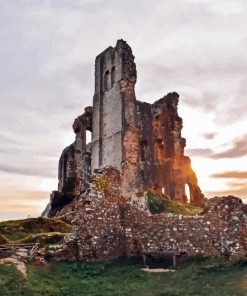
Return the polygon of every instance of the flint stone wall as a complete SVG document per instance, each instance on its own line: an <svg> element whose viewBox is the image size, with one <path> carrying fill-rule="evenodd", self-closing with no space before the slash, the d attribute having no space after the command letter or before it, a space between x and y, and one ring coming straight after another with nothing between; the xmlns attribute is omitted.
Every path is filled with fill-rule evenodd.
<svg viewBox="0 0 247 296"><path fill-rule="evenodd" d="M126 254L131 256L150 253L183 252L191 256L198 254L212 256L224 256L234 261L247 255L247 243L246 239L247 229L247 205L243 204L241 199L232 196L224 197L216 197L208 201L208 205L199 216L187 216L171 214L164 214L152 215L129 203L120 195L121 177L118 171L111 167L96 174L87 195L81 196L78 205L78 213L74 222L75 226L74 232L66 237L64 245L50 251L50 255L59 260L63 259L96 261L113 259Z"/></svg>
<svg viewBox="0 0 247 296"><path fill-rule="evenodd" d="M118 40L115 47L109 47L96 57L95 64L95 90L93 100L93 106L85 108L85 112L74 120L73 128L75 135L75 142L63 150L59 163L58 176L58 193L62 193L63 197L68 194L73 195L77 197L87 189L91 175L95 169L106 166L113 166L121 172L122 176L121 194L132 202L136 192L143 192L150 189L169 195L171 199L186 203L188 199L193 204L200 206L204 204L205 200L198 184L196 175L192 168L189 157L184 155L184 149L186 142L181 133L183 122L177 112L179 96L176 92L172 92L151 104L138 101L135 94L135 86L137 79L137 72L131 47L123 40ZM42 214L46 216L60 216L64 210L52 207L54 194L52 194L50 203ZM89 144L86 137L87 132L92 132L92 138ZM190 187L190 196L186 196L185 188L186 184Z"/></svg>

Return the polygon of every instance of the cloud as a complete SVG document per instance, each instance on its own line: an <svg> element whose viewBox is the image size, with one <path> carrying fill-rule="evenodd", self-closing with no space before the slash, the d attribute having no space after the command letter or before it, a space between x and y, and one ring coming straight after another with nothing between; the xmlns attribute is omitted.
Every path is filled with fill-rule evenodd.
<svg viewBox="0 0 247 296"><path fill-rule="evenodd" d="M29 204L22 205L19 203L15 203L17 204L7 205L1 205L1 210L0 217L7 213L16 213L8 218L12 219L21 216L18 214L24 214L25 216L26 217L31 214L40 215L41 211L40 210L40 206L38 205L27 205Z"/></svg>
<svg viewBox="0 0 247 296"><path fill-rule="evenodd" d="M210 133L206 133L202 134L202 137L208 140L212 140L216 137L217 133L212 132Z"/></svg>
<svg viewBox="0 0 247 296"><path fill-rule="evenodd" d="M247 183L245 182L240 182L236 181L238 182L227 182L226 185L231 188L242 189L240 188L245 188Z"/></svg>
<svg viewBox="0 0 247 296"><path fill-rule="evenodd" d="M233 195L242 198L247 198L247 185L246 183L244 184L239 184L238 188L229 188L225 190L220 191L205 191L205 195L208 197L219 196L224 196Z"/></svg>
<svg viewBox="0 0 247 296"><path fill-rule="evenodd" d="M21 190L15 190L11 188L10 187L8 191L7 189L1 191L0 195L1 199L0 201L0 205L6 204L6 200L9 200L8 204L10 207L12 203L16 203L19 201L20 204L22 204L26 202L31 203L38 203L45 200L48 200L50 194L49 192L41 191Z"/></svg>
<svg viewBox="0 0 247 296"><path fill-rule="evenodd" d="M0 36L1 40L0 57L0 139L1 143L0 154L2 171L27 175L42 176L55 176L57 172L57 162L62 149L71 143L73 132L71 128L74 118L81 114L86 106L92 104L94 84L94 58L109 45L115 45L117 39L121 38L126 39L133 49L136 60L138 73L137 94L138 99L152 102L170 91L178 91L181 95L181 105L186 105L203 113L212 115L212 121L219 126L245 120L247 104L246 96L247 90L247 54L246 50L247 42L245 25L247 14L246 0L237 0L232 4L226 4L226 0L206 1L184 0L181 6L181 0L157 0L152 5L152 17L150 18L150 0L136 1L129 0L123 1L75 0L33 1L23 0L21 1L0 1ZM233 146L222 152L215 151L215 146L204 149L190 149L191 155L216 159L246 156L244 143L233 142ZM215 140L213 136L205 135L205 139L211 137L211 144Z"/></svg>
<svg viewBox="0 0 247 296"><path fill-rule="evenodd" d="M228 172L215 173L210 175L211 178L222 178L239 179L247 179L247 172L245 171L226 171Z"/></svg>
<svg viewBox="0 0 247 296"><path fill-rule="evenodd" d="M229 148L221 152L215 152L213 149L209 148L200 148L186 149L186 154L187 152L190 156L199 157L211 158L216 160L219 159L223 159L230 158L228 159L234 158L238 158L243 157L247 155L247 134L243 135L243 136L236 138L232 141L232 147Z"/></svg>
<svg viewBox="0 0 247 296"><path fill-rule="evenodd" d="M241 137L235 139L232 143L232 147L222 152L212 154L212 158L216 159L229 158L237 158L242 157L247 155L247 134L246 134Z"/></svg>
<svg viewBox="0 0 247 296"><path fill-rule="evenodd" d="M46 178L56 178L56 171L47 167L40 168L34 167L16 167L4 165L0 165L0 171L8 173L18 174L22 175L31 176L38 176Z"/></svg>
<svg viewBox="0 0 247 296"><path fill-rule="evenodd" d="M25 218L29 215L40 215L41 212L45 207L49 199L49 192L40 191L20 190L15 190L9 187L9 190L1 190L0 195L0 218L9 219L18 218Z"/></svg>
<svg viewBox="0 0 247 296"><path fill-rule="evenodd" d="M213 150L209 148L195 148L193 149L186 149L186 153L192 157L208 157L210 158L213 154Z"/></svg>

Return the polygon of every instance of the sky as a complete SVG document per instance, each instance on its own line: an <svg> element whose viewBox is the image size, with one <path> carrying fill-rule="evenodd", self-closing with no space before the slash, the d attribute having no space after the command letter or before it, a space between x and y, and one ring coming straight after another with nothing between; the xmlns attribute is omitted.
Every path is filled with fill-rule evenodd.
<svg viewBox="0 0 247 296"><path fill-rule="evenodd" d="M247 199L247 74L247 0L141 0L110 1L104 0L0 0L0 131L0 219L19 218L39 215L49 200L49 193L57 188L57 167L61 151L74 140L72 125L74 118L83 113L85 107L92 104L94 88L94 60L97 55L110 45L115 46L117 39L124 39L129 43L136 58L138 77L136 87L136 95L138 100L153 102L173 90L180 94L179 113L185 123L182 134L187 140L186 154L190 156L202 190L207 197L232 194Z"/></svg>

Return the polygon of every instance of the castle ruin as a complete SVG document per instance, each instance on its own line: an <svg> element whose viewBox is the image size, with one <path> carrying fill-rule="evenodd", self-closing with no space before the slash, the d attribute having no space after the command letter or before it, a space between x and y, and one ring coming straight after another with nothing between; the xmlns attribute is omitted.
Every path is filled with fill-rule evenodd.
<svg viewBox="0 0 247 296"><path fill-rule="evenodd" d="M231 196L211 199L206 201L198 185L196 176L191 167L190 159L184 155L185 139L181 137L182 121L177 112L179 94L172 92L152 104L138 101L135 95L136 67L131 49L125 41L119 39L115 48L109 47L96 58L95 67L95 91L92 107L86 107L84 114L75 119L73 128L76 135L74 143L64 149L59 162L59 179L58 190L52 193L50 202L42 215L50 217L59 216L69 220L74 226L72 232L66 236L61 245L49 249L46 256L58 260L83 260L92 261L113 259L122 256L162 256L170 254L176 259L184 255L192 256L198 254L209 256L223 256L232 260L236 260L247 255L247 205L244 205L241 199ZM166 212L153 213L147 206L147 197L150 192L157 195L162 202L186 206L190 200L191 207L204 205L196 215ZM190 197L186 196L185 184L189 185ZM92 133L92 140L87 142L87 131Z"/></svg>
<svg viewBox="0 0 247 296"><path fill-rule="evenodd" d="M58 192L64 194L79 195L88 188L90 177L95 169L107 166L112 166L118 169L122 176L122 195L131 200L136 193L152 189L167 195L172 199L185 203L189 201L193 204L198 205L202 204L204 198L198 185L196 175L192 169L190 158L184 155L185 139L181 137L182 119L178 115L177 108L180 95L174 92L167 95L152 104L138 101L135 95L135 86L137 78L136 66L130 46L124 40L118 40L115 48L109 47L95 58L95 91L93 99L93 106L85 108L85 112L74 121L73 128L75 135L75 143L64 149L59 162L59 177ZM91 142L87 143L87 131L93 133ZM189 187L191 196L186 196L185 187L186 183Z"/></svg>

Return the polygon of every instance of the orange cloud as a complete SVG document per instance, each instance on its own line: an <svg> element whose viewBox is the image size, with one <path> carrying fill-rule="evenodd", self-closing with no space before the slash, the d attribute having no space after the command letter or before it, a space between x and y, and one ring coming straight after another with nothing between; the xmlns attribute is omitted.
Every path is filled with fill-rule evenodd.
<svg viewBox="0 0 247 296"><path fill-rule="evenodd" d="M11 213L11 212L29 215L30 214L35 215L39 215L41 214L40 210L40 206L38 205L34 206L36 205L15 204L11 204L9 205L0 205L0 212L3 213Z"/></svg>
<svg viewBox="0 0 247 296"><path fill-rule="evenodd" d="M30 202L37 202L45 200L48 200L49 198L50 193L49 192L39 191L19 190L4 190L0 191L0 203L2 200L5 204L6 202L6 200L13 202L23 202L23 201L27 203Z"/></svg>
<svg viewBox="0 0 247 296"><path fill-rule="evenodd" d="M226 183L229 187L238 188L242 188L246 186L246 183L244 182L228 182Z"/></svg>
<svg viewBox="0 0 247 296"><path fill-rule="evenodd" d="M247 172L245 171L230 171L226 172L216 173L209 176L212 178L224 178L241 179L246 179L247 177Z"/></svg>
<svg viewBox="0 0 247 296"><path fill-rule="evenodd" d="M210 197L217 196L225 196L232 195L245 199L247 199L247 184L245 183L239 184L241 183L235 183L233 187L223 191L209 191L205 192L206 196Z"/></svg>
<svg viewBox="0 0 247 296"><path fill-rule="evenodd" d="M40 215L45 206L48 202L49 198L49 193L47 192L38 191L18 190L2 190L0 193L0 215L5 215L7 214L9 218L16 218L31 215L36 215L34 216Z"/></svg>

